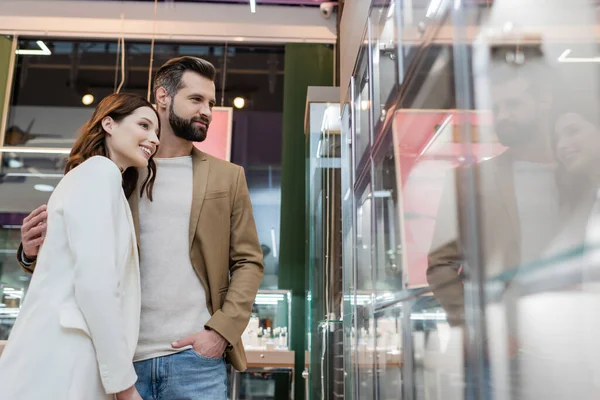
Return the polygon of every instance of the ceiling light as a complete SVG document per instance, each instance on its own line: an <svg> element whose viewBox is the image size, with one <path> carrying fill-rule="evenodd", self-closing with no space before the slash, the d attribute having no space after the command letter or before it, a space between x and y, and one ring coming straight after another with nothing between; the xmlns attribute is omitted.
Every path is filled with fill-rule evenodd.
<svg viewBox="0 0 600 400"><path fill-rule="evenodd" d="M249 0L250 7L251 13L255 13L256 11L256 0Z"/></svg>
<svg viewBox="0 0 600 400"><path fill-rule="evenodd" d="M11 158L11 159L8 160L8 167L10 168L17 169L22 167L23 165L23 164L20 160Z"/></svg>
<svg viewBox="0 0 600 400"><path fill-rule="evenodd" d="M41 39L35 42L38 45L39 49L18 49L16 50L16 54L23 55L50 55L52 54L50 50Z"/></svg>
<svg viewBox="0 0 600 400"><path fill-rule="evenodd" d="M91 94L85 94L82 98L82 100L81 100L84 105L89 105L93 103L94 101L94 96Z"/></svg>
<svg viewBox="0 0 600 400"><path fill-rule="evenodd" d="M241 109L245 107L245 99L242 97L237 97L233 100L233 104L235 108Z"/></svg>
<svg viewBox="0 0 600 400"><path fill-rule="evenodd" d="M51 192L54 190L54 186L45 184L36 184L35 186L34 184L34 189L41 192Z"/></svg>
<svg viewBox="0 0 600 400"><path fill-rule="evenodd" d="M572 51L571 49L566 49L558 58L558 62L567 63L600 63L600 57L569 57Z"/></svg>

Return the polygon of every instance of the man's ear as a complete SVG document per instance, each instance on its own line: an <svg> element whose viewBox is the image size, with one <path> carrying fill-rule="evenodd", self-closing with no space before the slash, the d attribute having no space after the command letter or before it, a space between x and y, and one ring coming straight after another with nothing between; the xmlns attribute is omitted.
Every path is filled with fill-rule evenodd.
<svg viewBox="0 0 600 400"><path fill-rule="evenodd" d="M166 109L169 105L170 97L167 91L164 87L160 87L156 89L155 94L157 109Z"/></svg>

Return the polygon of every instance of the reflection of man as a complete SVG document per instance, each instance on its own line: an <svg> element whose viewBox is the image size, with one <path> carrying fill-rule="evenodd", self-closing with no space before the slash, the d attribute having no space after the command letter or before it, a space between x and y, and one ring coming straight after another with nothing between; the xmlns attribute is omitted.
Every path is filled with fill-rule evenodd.
<svg viewBox="0 0 600 400"><path fill-rule="evenodd" d="M507 149L503 154L473 167L477 187L476 198L481 231L480 244L487 277L492 276L511 267L536 260L552 238L557 228L559 205L554 163L550 142L549 131L551 123L548 114L550 95L540 64L541 58L531 49L525 49L525 62L522 66L506 63L504 55L511 49L502 48L492 51L492 61L502 65L493 66L489 72L492 88L492 97L496 133L499 140ZM434 233L427 274L429 283L435 285L459 280L462 269L464 247L472 244L461 242L458 234L457 195L455 180L451 179L444 191ZM464 300L462 283L433 291L446 311L451 325L463 324ZM472 207L474 204L462 204L458 207Z"/></svg>
<svg viewBox="0 0 600 400"><path fill-rule="evenodd" d="M446 312L448 321L453 326L463 326L465 322L465 294L462 279L471 270L481 267L488 278L510 269L537 260L553 238L558 227L559 211L559 197L553 156L551 151L549 109L551 93L548 86L549 81L541 53L535 48L520 48L525 60L522 64L508 62L515 53L515 48L500 47L492 50L491 67L487 72L492 86L492 98L496 135L507 150L499 156L470 167L475 179L475 198L468 198L468 203L457 204L456 182L451 178L444 192L435 228L427 273L428 282L433 286L433 293ZM515 299L503 298L506 314L488 318L488 337L504 348L502 358L513 357L518 348ZM457 211L477 209L478 243L468 242L459 236ZM466 252L473 254L479 252L483 265L465 265ZM490 381L489 370L483 372L486 383ZM514 378L504 384L517 388ZM507 337L500 333L503 325L507 328ZM470 368L467 360L467 373L471 374Z"/></svg>
<svg viewBox="0 0 600 400"><path fill-rule="evenodd" d="M142 287L142 308L139 341L135 358L135 368L138 375L137 389L144 399L227 399L225 354L235 369L242 371L246 368L245 354L240 338L248 323L252 307L263 273L262 257L245 177L242 168L202 153L192 145L205 139L215 103L214 66L206 61L193 57L181 57L169 61L158 70L154 84L156 105L161 119L161 145L156 155L157 171L152 202L145 197L131 196L130 201L140 248L140 263ZM25 220L22 233L23 266L28 270L26 259L37 254L44 225L45 212L41 207Z"/></svg>

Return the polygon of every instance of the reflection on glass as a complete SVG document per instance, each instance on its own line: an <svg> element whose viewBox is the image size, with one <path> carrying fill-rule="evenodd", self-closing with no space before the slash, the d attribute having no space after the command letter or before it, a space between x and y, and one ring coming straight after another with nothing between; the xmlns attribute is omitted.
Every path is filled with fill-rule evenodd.
<svg viewBox="0 0 600 400"><path fill-rule="evenodd" d="M47 202L52 192L62 177L66 160L67 154L36 154L13 152L0 153L2 162L0 170L0 340L6 340L16 317L20 306L26 294L31 274L26 273L17 263L16 256L21 237L20 229L23 220L31 211Z"/></svg>
<svg viewBox="0 0 600 400"><path fill-rule="evenodd" d="M478 116L491 112L494 123L481 123L461 112L456 124L463 147L457 169L448 174L436 220L429 261L428 280L451 325L460 327L485 315L485 325L474 325L473 346L467 346L466 373L467 395L488 398L550 399L593 398L598 390L594 377L600 366L587 355L597 352L598 346L592 338L600 325L600 315L593 306L599 298L593 253L594 205L600 182L596 177L600 131L598 116L598 68L587 60L598 52L596 45L553 43L543 41L544 27L530 35L529 44L517 43L525 34L512 20L503 33L488 31L472 48L472 59L456 60L455 67L472 67L472 97L470 101ZM499 2L484 20L484 25L500 22L498 13L506 11ZM588 20L585 3L578 3L578 9L569 11L573 19ZM548 22L565 10L555 1L555 9L547 14ZM482 154L482 145L491 141L493 146Z"/></svg>
<svg viewBox="0 0 600 400"><path fill-rule="evenodd" d="M353 244L352 213L352 170L351 153L349 147L345 145L351 136L351 112L349 103L345 103L342 110L341 127L341 178L342 214L342 244L343 248L342 261L343 271L342 275L343 281L343 295L342 314L344 337L343 343L344 349L344 394L346 399L354 400L355 370L355 357L356 343L354 314L355 316L355 278L353 264L353 256L354 248Z"/></svg>
<svg viewBox="0 0 600 400"><path fill-rule="evenodd" d="M357 274L357 290L361 291L374 289L373 281L372 254L372 219L371 215L372 203L372 196L370 184L359 198L356 199L357 206L356 213L356 246L355 250L356 254Z"/></svg>
<svg viewBox="0 0 600 400"><path fill-rule="evenodd" d="M391 149L375 167L375 189L373 196L376 217L375 226L375 277L378 294L388 291L402 291L402 250L399 232L399 221L397 213L397 199L395 162L392 149Z"/></svg>
<svg viewBox="0 0 600 400"><path fill-rule="evenodd" d="M373 37L370 42L372 47L373 103L373 111L374 125L385 120L387 101L397 82L397 54L395 2L374 1L369 20L371 24L370 32ZM380 134L382 130L375 130L376 135Z"/></svg>
<svg viewBox="0 0 600 400"><path fill-rule="evenodd" d="M402 308L399 303L396 306L387 310L376 312L375 317L375 357L374 361L376 370L376 377L378 398L387 400L398 399L402 399L402 334Z"/></svg>
<svg viewBox="0 0 600 400"><path fill-rule="evenodd" d="M462 399L464 394L462 353L463 349L462 332L460 328L453 328L448 324L445 313L433 296L425 295L416 298L410 302L410 335L408 339L413 355L413 383L416 399Z"/></svg>
<svg viewBox="0 0 600 400"><path fill-rule="evenodd" d="M277 400L283 398L289 398L293 387L292 383L293 379L291 370L283 370L265 371L249 371L241 375L240 380L240 386L239 399L245 399Z"/></svg>
<svg viewBox="0 0 600 400"><path fill-rule="evenodd" d="M356 119L354 126L356 130L354 143L355 143L354 163L357 167L361 161L363 156L370 145L370 137L371 133L370 116L371 105L369 71L367 47L363 47L361 59L358 70L359 77L356 80L354 105L355 109L354 115Z"/></svg>

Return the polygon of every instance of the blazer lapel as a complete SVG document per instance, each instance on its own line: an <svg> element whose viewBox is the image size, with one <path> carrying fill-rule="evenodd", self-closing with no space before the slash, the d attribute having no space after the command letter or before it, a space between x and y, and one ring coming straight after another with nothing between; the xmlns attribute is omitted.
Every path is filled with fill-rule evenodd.
<svg viewBox="0 0 600 400"><path fill-rule="evenodd" d="M192 152L193 174L193 193L189 229L189 245L191 250L201 211L206 192L208 182L209 162L205 154L194 147Z"/></svg>

